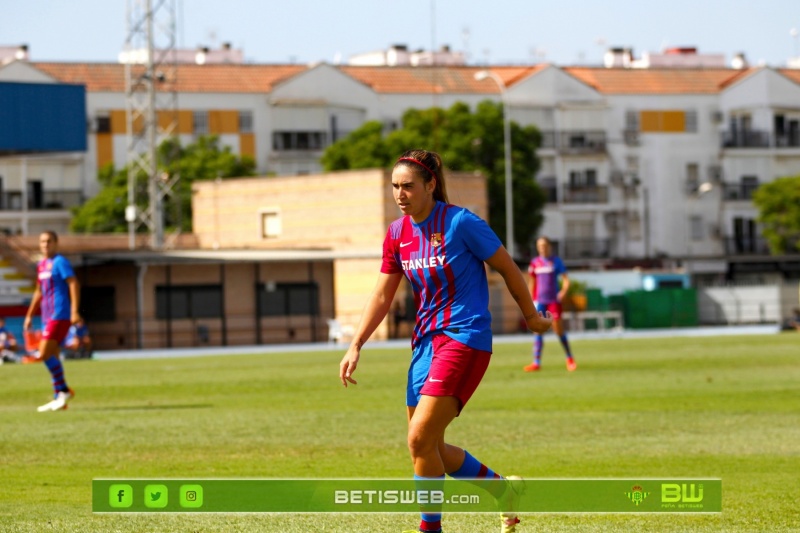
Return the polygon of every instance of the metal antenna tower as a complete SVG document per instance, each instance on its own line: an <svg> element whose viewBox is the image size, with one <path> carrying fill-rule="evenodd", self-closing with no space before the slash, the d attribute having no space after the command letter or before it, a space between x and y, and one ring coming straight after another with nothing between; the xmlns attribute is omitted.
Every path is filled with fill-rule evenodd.
<svg viewBox="0 0 800 533"><path fill-rule="evenodd" d="M125 53L128 184L128 201L126 211L129 233L129 248L136 248L135 232L143 225L150 232L152 249L164 248L164 199L170 195L179 178L159 169L158 146L164 140L178 135L176 44L176 0L127 0L127 33ZM140 183L146 179L146 192Z"/></svg>

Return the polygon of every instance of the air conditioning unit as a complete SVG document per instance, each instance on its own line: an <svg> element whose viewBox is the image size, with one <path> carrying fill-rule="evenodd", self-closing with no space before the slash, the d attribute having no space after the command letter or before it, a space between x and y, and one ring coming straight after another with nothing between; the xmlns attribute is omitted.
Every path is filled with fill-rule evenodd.
<svg viewBox="0 0 800 533"><path fill-rule="evenodd" d="M708 227L709 231L709 234L712 239L721 239L722 237L722 233L721 229L719 225L714 223L710 223Z"/></svg>
<svg viewBox="0 0 800 533"><path fill-rule="evenodd" d="M724 118L724 112L720 111L716 110L718 111L713 111L711 114L711 121L715 124L719 124L723 122Z"/></svg>
<svg viewBox="0 0 800 533"><path fill-rule="evenodd" d="M615 186L624 186L624 172L615 170L611 172L610 177L610 183Z"/></svg>

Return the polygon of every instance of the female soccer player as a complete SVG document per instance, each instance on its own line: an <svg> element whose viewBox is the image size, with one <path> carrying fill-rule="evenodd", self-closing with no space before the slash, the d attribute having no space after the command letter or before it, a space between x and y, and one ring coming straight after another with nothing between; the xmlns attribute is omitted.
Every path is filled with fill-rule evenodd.
<svg viewBox="0 0 800 533"><path fill-rule="evenodd" d="M569 287L569 280L566 267L560 258L552 254L552 245L549 239L543 236L537 240L537 250L539 255L531 260L528 270L531 292L537 311L551 313L553 321L553 330L559 338L565 353L567 370L571 372L577 369L577 365L573 357L567 336L564 330L562 319L562 302ZM543 337L541 333L535 333L533 362L522 369L527 372L539 371L541 365L541 357L543 346Z"/></svg>
<svg viewBox="0 0 800 533"><path fill-rule="evenodd" d="M463 449L445 442L445 430L470 399L488 367L492 348L491 318L488 309L488 286L484 262L500 273L521 310L530 329L541 334L551 326L551 319L537 312L520 271L497 237L484 221L466 209L448 203L441 160L437 153L413 149L404 153L395 163L392 174L393 196L403 215L390 225L383 246L383 261L376 286L367 301L362 317L351 344L340 365L340 378L344 386L357 383L353 376L359 362L361 348L387 314L403 275L411 282L417 306L416 322L412 336L412 356L407 385L408 443L416 480L443 480L446 473L455 478L501 478ZM523 487L519 481L492 485L501 493L492 495L511 506ZM419 532L441 532L441 512L423 512ZM519 521L515 513L504 512L500 531L513 533Z"/></svg>
<svg viewBox="0 0 800 533"><path fill-rule="evenodd" d="M79 286L69 261L57 252L58 238L54 231L46 231L39 236L40 250L44 257L37 266L38 276L36 288L23 325L25 331L29 330L34 313L41 309L43 332L39 349L39 356L51 373L55 399L37 408L39 412L65 410L74 393L67 385L62 364L59 358L60 345L67 335L71 324L82 321L78 311L80 293Z"/></svg>

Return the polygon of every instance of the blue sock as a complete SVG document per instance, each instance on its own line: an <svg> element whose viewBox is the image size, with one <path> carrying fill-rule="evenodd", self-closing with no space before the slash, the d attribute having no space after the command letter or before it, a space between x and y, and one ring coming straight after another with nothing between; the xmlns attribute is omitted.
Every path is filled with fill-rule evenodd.
<svg viewBox="0 0 800 533"><path fill-rule="evenodd" d="M567 359L572 359L572 355L566 333L558 337L565 351Z"/></svg>
<svg viewBox="0 0 800 533"><path fill-rule="evenodd" d="M64 375L63 367L58 356L52 356L44 362L52 377L52 382L55 396L59 391L67 391L68 389Z"/></svg>
<svg viewBox="0 0 800 533"><path fill-rule="evenodd" d="M420 531L429 532L441 532L441 504L420 504L421 514ZM444 475L436 477L423 477L415 474L414 477L415 481L425 481L425 492L429 492L433 490L439 490L443 492ZM421 484L417 483L418 490L417 493L424 492L420 488ZM428 497L427 501L430 501Z"/></svg>
<svg viewBox="0 0 800 533"><path fill-rule="evenodd" d="M505 483L487 482L502 479L502 477L487 466L483 464L468 452L464 450L465 454L464 463L455 471L448 474L455 479L461 479L474 484L486 490L495 497L500 497L505 490Z"/></svg>
<svg viewBox="0 0 800 533"><path fill-rule="evenodd" d="M543 347L543 335L535 335L534 350L534 360L536 364L540 364L541 360L541 356Z"/></svg>

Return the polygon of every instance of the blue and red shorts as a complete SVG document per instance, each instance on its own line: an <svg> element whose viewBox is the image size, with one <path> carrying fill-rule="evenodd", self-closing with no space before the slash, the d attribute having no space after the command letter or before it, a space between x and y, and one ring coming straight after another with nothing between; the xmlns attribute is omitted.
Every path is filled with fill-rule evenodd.
<svg viewBox="0 0 800 533"><path fill-rule="evenodd" d="M546 314L549 311L552 316L553 320L560 319L563 311L561 302L538 303L537 301L536 308L538 312Z"/></svg>
<svg viewBox="0 0 800 533"><path fill-rule="evenodd" d="M47 321L43 330L42 337L43 340L54 340L60 345L66 337L71 325L71 320L50 320Z"/></svg>
<svg viewBox="0 0 800 533"><path fill-rule="evenodd" d="M435 332L422 338L413 351L411 364L408 373L407 396L407 406L416 408L422 395L433 396L453 396L459 400L459 411L464 407L474 393L488 367L491 356L491 352L474 349L440 332Z"/></svg>

